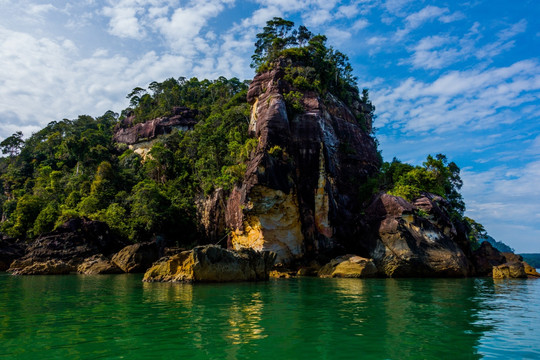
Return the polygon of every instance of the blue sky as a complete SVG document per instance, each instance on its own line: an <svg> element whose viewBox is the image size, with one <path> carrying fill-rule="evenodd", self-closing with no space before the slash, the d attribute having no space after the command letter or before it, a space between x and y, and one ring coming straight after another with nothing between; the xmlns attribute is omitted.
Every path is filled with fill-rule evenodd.
<svg viewBox="0 0 540 360"><path fill-rule="evenodd" d="M360 88L369 88L377 116L375 124L384 158L389 161L394 157L419 165L428 154L444 153L461 167L464 184L462 191L467 204L467 215L484 224L490 235L505 242L520 252L540 252L540 3L535 0L506 1L492 0L452 1L382 0L339 1L335 0L260 0L246 1L224 0L180 0L54 1L0 0L0 140L21 129L27 136L52 121L84 114L99 116L109 109L118 112L127 106L126 94L135 87L178 76L215 79L220 75L250 80L254 74L249 65L256 33L275 15L306 25L313 32L326 34L330 44L349 55Z"/></svg>

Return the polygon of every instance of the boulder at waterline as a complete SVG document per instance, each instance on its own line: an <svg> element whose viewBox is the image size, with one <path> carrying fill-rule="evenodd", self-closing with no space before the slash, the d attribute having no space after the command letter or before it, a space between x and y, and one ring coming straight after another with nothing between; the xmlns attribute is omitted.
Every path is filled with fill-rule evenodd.
<svg viewBox="0 0 540 360"><path fill-rule="evenodd" d="M526 275L524 266L522 262L511 262L496 266L493 266L492 275L494 279L517 278L527 278L527 273Z"/></svg>
<svg viewBox="0 0 540 360"><path fill-rule="evenodd" d="M78 266L77 271L78 273L87 275L106 274L118 274L124 272L110 260L101 254L92 256L86 259Z"/></svg>
<svg viewBox="0 0 540 360"><path fill-rule="evenodd" d="M452 224L442 210L444 200L439 196L428 194L416 201L418 205L413 204L400 197L389 195L384 192L376 196L366 211L375 236L369 254L382 274L389 277L405 277L412 276L435 277L460 277L467 276L471 270L471 266L461 246L465 235ZM427 215L420 215L419 208L423 210Z"/></svg>
<svg viewBox="0 0 540 360"><path fill-rule="evenodd" d="M352 278L360 278L375 277L378 271L373 261L369 259L354 255L350 254L341 256L332 260L321 268L318 273L318 277L329 277Z"/></svg>
<svg viewBox="0 0 540 360"><path fill-rule="evenodd" d="M151 267L154 262L159 259L159 253L157 244L154 242L148 242L144 243L139 243L127 246L112 257L112 262L126 273L139 273L144 272Z"/></svg>
<svg viewBox="0 0 540 360"><path fill-rule="evenodd" d="M44 262L34 262L30 265L18 268L10 268L10 272L14 275L61 275L68 274L75 271L76 269L74 265L60 260L56 260L48 260Z"/></svg>
<svg viewBox="0 0 540 360"><path fill-rule="evenodd" d="M528 264L527 262L523 262L525 273L530 277L536 278L540 278L540 273L537 272L535 268Z"/></svg>
<svg viewBox="0 0 540 360"><path fill-rule="evenodd" d="M247 281L268 280L270 270L276 258L276 253L265 251L260 252L249 249L245 249L238 251L227 250L215 245L199 246L191 250L182 252L167 258L163 258L153 266L145 273L143 281L150 282L214 282Z"/></svg>

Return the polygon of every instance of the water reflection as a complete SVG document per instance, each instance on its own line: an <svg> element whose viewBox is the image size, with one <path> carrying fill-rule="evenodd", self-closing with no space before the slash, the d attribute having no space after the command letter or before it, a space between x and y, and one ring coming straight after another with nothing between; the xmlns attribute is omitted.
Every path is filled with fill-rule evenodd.
<svg viewBox="0 0 540 360"><path fill-rule="evenodd" d="M365 359L461 358L472 359L483 357L514 357L539 358L536 334L540 331L540 314L533 310L540 298L540 282L530 281L493 282L489 279L307 279L272 280L266 283L194 285L142 283L140 276L126 275L107 276L15 277L0 275L0 357L28 359L38 358L124 358L137 359L163 357L199 359L216 358L323 358L334 359L360 356Z"/></svg>

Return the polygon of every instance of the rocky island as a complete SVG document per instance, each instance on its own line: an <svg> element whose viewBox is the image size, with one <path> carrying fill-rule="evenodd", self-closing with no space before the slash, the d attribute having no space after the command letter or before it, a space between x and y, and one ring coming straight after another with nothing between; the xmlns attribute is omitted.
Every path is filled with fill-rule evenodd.
<svg viewBox="0 0 540 360"><path fill-rule="evenodd" d="M202 80L181 78L151 83L148 91L137 87L128 95L131 105L120 114L109 112L96 119L81 115L78 119L53 122L24 141L19 133L2 142L2 149L11 155L0 160L1 220L0 269L16 274L100 274L146 272L144 281L225 281L254 280L301 275L328 277L447 277L492 276L498 278L540 276L516 254L500 252L486 242L479 244L484 228L464 215L465 208L460 193L459 168L443 155L429 156L422 167L398 162L384 163L378 150L372 124L374 109L367 90L359 91L345 54L326 46L326 38L277 17L259 34L253 61L257 74L249 84L235 79Z"/></svg>

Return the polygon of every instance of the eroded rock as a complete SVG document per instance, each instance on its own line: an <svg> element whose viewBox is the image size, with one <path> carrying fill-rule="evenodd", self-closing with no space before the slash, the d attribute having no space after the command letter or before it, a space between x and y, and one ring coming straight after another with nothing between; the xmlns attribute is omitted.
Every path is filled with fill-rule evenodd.
<svg viewBox="0 0 540 360"><path fill-rule="evenodd" d="M371 259L364 258L356 255L349 254L347 255L341 256L332 260L321 268L318 273L319 277L360 278L376 277L378 271L376 265Z"/></svg>
<svg viewBox="0 0 540 360"><path fill-rule="evenodd" d="M440 208L430 196L424 197L422 208L429 215L426 217L420 216L417 211L417 207L402 198L383 193L378 195L366 210L374 231L374 239L371 245L370 255L381 272L388 277L421 276L436 277L460 277L469 275L471 271L471 266L463 249L459 246L460 240L464 235L457 231L451 222L447 222L439 213Z"/></svg>
<svg viewBox="0 0 540 360"><path fill-rule="evenodd" d="M105 223L97 221L92 221L85 218L79 218L70 220L58 227L55 231L41 235L27 247L25 255L12 262L10 267L10 271L15 274L24 274L34 272L33 264L49 264L47 265L36 265L44 274L47 268L51 269L51 274L57 274L57 269L56 263L68 265L72 271L76 271L78 265L82 263L85 259L97 254L111 255L125 246L125 242L113 234ZM24 270L25 267L30 267L29 271Z"/></svg>
<svg viewBox="0 0 540 360"><path fill-rule="evenodd" d="M476 274L480 276L491 276L492 274L493 267L501 265L507 262L507 260L504 255L495 248L488 242L484 240L481 244L479 248L473 252L472 258L474 266L476 270Z"/></svg>
<svg viewBox="0 0 540 360"><path fill-rule="evenodd" d="M60 260L48 260L44 262L34 262L26 266L18 268L16 267L9 270L13 275L62 275L69 274L76 271L76 267L72 263L68 263Z"/></svg>
<svg viewBox="0 0 540 360"><path fill-rule="evenodd" d="M123 271L111 261L111 260L100 254L86 259L77 267L77 272L81 274L89 275L106 274L116 274L123 273Z"/></svg>
<svg viewBox="0 0 540 360"><path fill-rule="evenodd" d="M275 260L275 254L267 251L259 252L249 249L237 251L227 250L215 245L197 246L193 250L183 252L161 260L155 264L145 273L143 281L152 282L218 282L267 280L272 266Z"/></svg>
<svg viewBox="0 0 540 360"><path fill-rule="evenodd" d="M151 267L154 262L159 259L159 254L158 247L155 242L147 242L145 243L139 243L126 246L112 257L111 261L124 272L129 273L140 273L144 272Z"/></svg>
<svg viewBox="0 0 540 360"><path fill-rule="evenodd" d="M527 274L526 274L524 266L522 262L510 262L497 266L493 266L492 271L492 275L494 279L520 278L527 278Z"/></svg>
<svg viewBox="0 0 540 360"><path fill-rule="evenodd" d="M120 124L115 127L113 138L114 141L131 145L135 144L141 141L147 141L156 138L157 136L171 133L174 129L181 130L191 130L197 122L196 117L198 111L183 107L175 107L173 110L173 115L169 117L162 117L147 121L143 123L133 124L134 116L130 116L123 120Z"/></svg>
<svg viewBox="0 0 540 360"><path fill-rule="evenodd" d="M358 244L360 204L357 200L359 187L350 185L361 183L378 170L380 162L374 141L367 132L371 125L369 110L358 104L349 107L331 93L322 97L312 91L303 91L300 101L303 111L294 113L289 110L285 96L290 90L299 91L283 80L286 59L275 63L273 70L258 74L252 82L248 91L248 102L253 105L249 127L250 135L258 139L257 149L250 156L242 185L234 189L227 203L227 226L232 230L230 246L235 249L249 248L277 252L277 262L286 265L300 259L312 259L357 248Z"/></svg>

